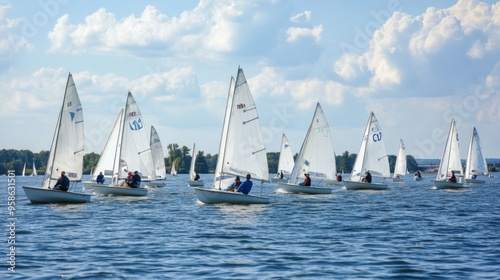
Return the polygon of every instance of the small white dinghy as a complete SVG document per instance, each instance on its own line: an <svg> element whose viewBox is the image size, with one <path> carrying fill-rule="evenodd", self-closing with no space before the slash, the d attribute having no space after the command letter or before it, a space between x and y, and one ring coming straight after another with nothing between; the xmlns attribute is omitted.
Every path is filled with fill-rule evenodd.
<svg viewBox="0 0 500 280"><path fill-rule="evenodd" d="M154 166L155 170L153 173L156 179L152 179L147 178L143 180L145 187L155 188L164 187L166 186L166 170L164 160L164 153L161 141L157 132L153 125L151 127L150 144L153 161Z"/></svg>
<svg viewBox="0 0 500 280"><path fill-rule="evenodd" d="M469 184L484 184L487 180L478 178L478 176L488 176L488 169L485 158L482 152L479 135L475 127L474 126L472 135L470 141L467 155L465 173L465 182Z"/></svg>
<svg viewBox="0 0 500 280"><path fill-rule="evenodd" d="M83 170L84 142L84 128L82 107L79 98L71 73L68 76L66 88L54 135L46 170L41 188L23 186L24 191L28 199L33 203L81 203L90 202L91 194L77 193L71 191L77 183L81 181ZM59 174L64 170L70 182L69 192L50 189L57 182ZM35 167L32 174L36 174Z"/></svg>
<svg viewBox="0 0 500 280"><path fill-rule="evenodd" d="M456 124L454 119L452 119L448 136L445 148L440 163L437 175L434 183L437 189L454 189L463 188L464 184L461 182L462 166L460 158L459 142L457 129ZM458 176L457 182L450 182L451 172L453 172L457 178Z"/></svg>
<svg viewBox="0 0 500 280"><path fill-rule="evenodd" d="M335 180L336 176L336 168L335 157L329 125L319 102L317 105L309 127L291 173L289 183L279 183L280 190L291 193L312 194L331 194L333 187L326 185L321 187L316 183L326 180ZM312 182L311 186L302 186L297 183L305 178L304 173L308 173Z"/></svg>
<svg viewBox="0 0 500 280"><path fill-rule="evenodd" d="M142 178L155 178L155 171L149 138L142 119L142 115L136 102L131 93L128 91L127 102L124 110L121 110L98 162L94 174L101 172L104 174L112 174L111 182L107 185L90 182L85 182L85 189L91 189L95 194L102 195L133 196L146 196L148 191L144 188L128 188L119 186L128 177L128 170L140 172Z"/></svg>
<svg viewBox="0 0 500 280"><path fill-rule="evenodd" d="M218 156L214 179L213 187L209 189L194 187L198 200L206 204L230 203L231 204L265 204L269 203L270 199L266 197L227 191L223 190L234 180L234 176L240 176L243 178L250 173L255 186L255 181L269 182L269 175L266 148L264 142L257 109L242 69L238 67L238 72L236 81L232 77L230 84ZM242 150L241 147L247 147Z"/></svg>
<svg viewBox="0 0 500 280"><path fill-rule="evenodd" d="M279 159L278 164L278 172L275 177L271 178L270 177L270 181L274 183L283 182L288 182L290 178L289 178L294 166L294 160L292 151L290 145L289 140L283 132L282 137Z"/></svg>
<svg viewBox="0 0 500 280"><path fill-rule="evenodd" d="M404 144L402 140L403 139L400 139L400 143L396 160L396 163L393 176L393 182L404 182L404 176L408 173L407 170L407 160L406 158L407 156Z"/></svg>
<svg viewBox="0 0 500 280"><path fill-rule="evenodd" d="M196 147L195 142L193 145L192 156L189 173L190 179L189 181L188 179L188 184L191 186L203 186L204 184L203 180L200 179L196 180L195 179L197 172L196 174L195 167L196 159L197 155L196 151Z"/></svg>
<svg viewBox="0 0 500 280"><path fill-rule="evenodd" d="M344 186L349 190L384 190L389 188L387 183L362 182L362 175L369 171L373 177L378 177L389 178L390 174L388 158L384 142L383 134L379 123L373 112L371 112L363 136L359 151L356 158L351 175L349 180L344 181Z"/></svg>

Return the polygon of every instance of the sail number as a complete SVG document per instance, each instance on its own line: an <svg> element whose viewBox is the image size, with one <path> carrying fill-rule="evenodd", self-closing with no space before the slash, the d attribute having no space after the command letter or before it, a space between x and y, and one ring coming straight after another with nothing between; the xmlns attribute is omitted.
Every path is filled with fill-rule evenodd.
<svg viewBox="0 0 500 280"><path fill-rule="evenodd" d="M382 132L380 132L372 135L372 139L374 142L378 142L382 140Z"/></svg>
<svg viewBox="0 0 500 280"><path fill-rule="evenodd" d="M242 109L246 107L246 105L242 103L238 104L237 105L237 109Z"/></svg>

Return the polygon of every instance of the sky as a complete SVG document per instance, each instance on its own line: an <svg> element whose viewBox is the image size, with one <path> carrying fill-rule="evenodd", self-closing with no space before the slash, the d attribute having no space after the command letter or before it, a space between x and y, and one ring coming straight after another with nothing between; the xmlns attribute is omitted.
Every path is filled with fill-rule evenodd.
<svg viewBox="0 0 500 280"><path fill-rule="evenodd" d="M195 143L198 150L215 155L218 150L230 78L236 75L238 67L243 68L258 110L268 152L279 152L282 133L286 134L293 150L298 153L318 101L329 121L335 153L357 153L369 114L373 111L379 120L388 154L396 155L400 138L404 141L407 153L419 158L441 158L451 119L457 122L462 158L465 158L473 127L478 129L484 154L488 158L500 158L500 3L493 1L461 0L457 1L401 0L382 1L340 0L248 0L118 1L70 1L66 0L0 1L0 96L3 101L0 111L0 149L27 149L37 152L50 148L68 74L72 73L83 106L86 152L100 153L119 112L125 106L128 90L134 95L147 126L155 125L164 147L173 142L190 148Z"/></svg>

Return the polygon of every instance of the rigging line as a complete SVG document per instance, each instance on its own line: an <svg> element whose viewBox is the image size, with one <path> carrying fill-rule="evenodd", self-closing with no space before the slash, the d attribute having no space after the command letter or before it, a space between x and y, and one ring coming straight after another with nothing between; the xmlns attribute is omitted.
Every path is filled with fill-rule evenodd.
<svg viewBox="0 0 500 280"><path fill-rule="evenodd" d="M143 153L151 150L151 148L147 149L143 151L138 152L139 155Z"/></svg>
<svg viewBox="0 0 500 280"><path fill-rule="evenodd" d="M252 110L256 110L256 107L251 107L253 108L245 109L242 111L245 113Z"/></svg>
<svg viewBox="0 0 500 280"><path fill-rule="evenodd" d="M247 121L244 121L243 124L244 125L250 122L258 119L258 117L256 117Z"/></svg>
<svg viewBox="0 0 500 280"><path fill-rule="evenodd" d="M264 147L263 149L255 151L256 152L252 152L252 154L255 154L266 150Z"/></svg>

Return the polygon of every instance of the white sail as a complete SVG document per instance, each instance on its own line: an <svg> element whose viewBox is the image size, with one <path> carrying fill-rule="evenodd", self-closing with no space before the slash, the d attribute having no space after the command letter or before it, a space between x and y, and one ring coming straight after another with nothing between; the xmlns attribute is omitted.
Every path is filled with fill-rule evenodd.
<svg viewBox="0 0 500 280"><path fill-rule="evenodd" d="M24 178L25 174L26 164L25 162L22 170L22 175Z"/></svg>
<svg viewBox="0 0 500 280"><path fill-rule="evenodd" d="M172 164L170 175L175 176L177 175L177 172L175 166L175 161L173 161Z"/></svg>
<svg viewBox="0 0 500 280"><path fill-rule="evenodd" d="M393 177L395 178L399 176L404 176L407 172L407 160L406 158L407 156L404 144L401 138L400 141L398 153L396 160L396 163Z"/></svg>
<svg viewBox="0 0 500 280"><path fill-rule="evenodd" d="M436 178L436 181L441 181L446 180L451 177L451 171L454 171L455 175L459 175L462 174L462 167L460 158L459 143L459 139L455 121L456 120L452 119L448 136L443 155L441 160Z"/></svg>
<svg viewBox="0 0 500 280"><path fill-rule="evenodd" d="M283 172L284 177L289 177L292 171L294 166L294 162L293 153L291 149L289 141L286 136L287 135L283 134L282 137L280 153L278 165L278 173Z"/></svg>
<svg viewBox="0 0 500 280"><path fill-rule="evenodd" d="M229 119L231 115L231 110L233 102L234 91L235 87L235 79L231 76L228 97L226 104L226 107L220 143L216 167L214 175L213 188L220 188L223 180L230 178L227 176L223 176L222 172L222 168L224 164L224 153L227 141L227 133L229 126Z"/></svg>
<svg viewBox="0 0 500 280"><path fill-rule="evenodd" d="M350 181L360 181L365 172L368 171L375 177L390 177L390 173L388 159L383 136L382 130L378 121L373 112L371 112L365 130L359 151L356 158L350 178Z"/></svg>
<svg viewBox="0 0 500 280"><path fill-rule="evenodd" d="M222 155L223 159L222 173L244 176L249 173L254 180L269 181L269 175L266 148L263 139L258 112L242 69L239 67L235 85L229 120L229 124L226 137L225 149Z"/></svg>
<svg viewBox="0 0 500 280"><path fill-rule="evenodd" d="M32 172L31 176L39 176L37 175L37 171L34 160L33 162Z"/></svg>
<svg viewBox="0 0 500 280"><path fill-rule="evenodd" d="M485 158L483 155L481 146L480 141L479 134L474 126L473 131L469 145L466 162L465 177L467 179L471 179L475 175L488 175L488 170Z"/></svg>
<svg viewBox="0 0 500 280"><path fill-rule="evenodd" d="M151 125L151 129L150 146L152 151L152 155L154 164L155 172L155 179L160 180L164 180L166 177L166 169L164 159L164 153L161 141L157 132L153 125L152 127Z"/></svg>
<svg viewBox="0 0 500 280"><path fill-rule="evenodd" d="M196 147L194 142L192 152L192 156L190 168L189 172L190 178L190 180L194 180L196 174L195 170L196 154Z"/></svg>
<svg viewBox="0 0 500 280"><path fill-rule="evenodd" d="M314 115L301 148L296 160L295 164L290 177L290 183L294 184L298 183L297 181L304 178L304 173L309 173L311 179L322 180L333 180L336 176L336 170L335 155L329 126L323 111L319 103L317 104Z"/></svg>
<svg viewBox="0 0 500 280"><path fill-rule="evenodd" d="M129 91L125 108L123 128L123 135L121 145L119 170L118 170L118 179L126 179L128 171L132 172L137 171L141 174L142 178L151 180L155 178L155 168L150 145L149 134L147 131L143 118L138 106L131 93Z"/></svg>
<svg viewBox="0 0 500 280"><path fill-rule="evenodd" d="M106 178L112 178L114 174L113 171L117 153L119 156L119 152L121 140L121 131L123 124L124 109L121 109L106 143L104 148L101 153L93 174L91 179L95 180L98 175L101 171Z"/></svg>
<svg viewBox="0 0 500 280"><path fill-rule="evenodd" d="M76 182L81 180L83 169L84 143L84 137L83 114L82 108L76 88L71 74L69 74L62 106L54 135L46 170L44 177L42 188L49 188L49 186L53 186L58 179L62 171L65 171L68 178L71 182Z"/></svg>

